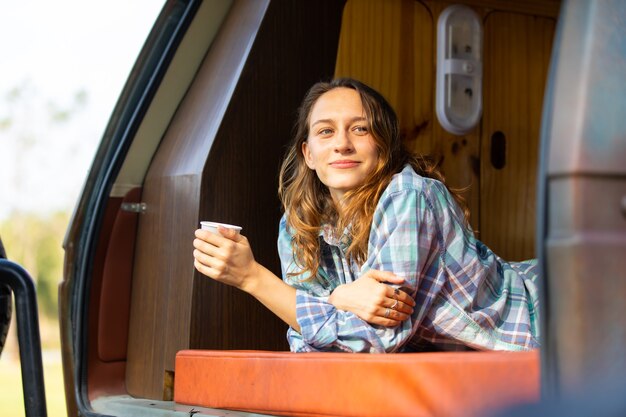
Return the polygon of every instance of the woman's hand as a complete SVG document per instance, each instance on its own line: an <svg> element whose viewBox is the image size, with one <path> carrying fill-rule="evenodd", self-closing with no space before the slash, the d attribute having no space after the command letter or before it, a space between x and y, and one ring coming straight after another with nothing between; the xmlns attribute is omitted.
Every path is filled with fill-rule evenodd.
<svg viewBox="0 0 626 417"><path fill-rule="evenodd" d="M217 281L230 285L248 292L257 274L257 270L259 266L255 260L247 238L233 230L225 228L220 226L218 230L220 235L201 229L196 230L193 244L195 249L193 253L195 268L203 274Z"/></svg>
<svg viewBox="0 0 626 417"><path fill-rule="evenodd" d="M387 327L395 327L403 321L408 319L412 313L416 302L405 292L383 283L385 282L398 285L404 284L404 279L396 276L390 272L371 270L352 283L341 285L334 290L328 300L332 304L338 309L352 312L360 318L371 324L381 325Z"/></svg>
<svg viewBox="0 0 626 417"><path fill-rule="evenodd" d="M230 229L221 227L217 228L220 235L200 229L195 231L194 248L194 266L199 272L217 281L233 286L250 294L266 306L296 331L300 332L300 327L296 318L296 290L285 283L270 271L259 264L255 260L247 238Z"/></svg>

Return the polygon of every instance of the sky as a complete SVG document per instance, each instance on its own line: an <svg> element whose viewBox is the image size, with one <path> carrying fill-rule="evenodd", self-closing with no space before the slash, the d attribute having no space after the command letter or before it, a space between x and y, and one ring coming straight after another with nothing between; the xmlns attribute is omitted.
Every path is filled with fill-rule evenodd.
<svg viewBox="0 0 626 417"><path fill-rule="evenodd" d="M3 2L0 11L0 222L16 211L46 214L58 210L73 210L97 147L114 106L139 52L165 0L22 0Z"/></svg>

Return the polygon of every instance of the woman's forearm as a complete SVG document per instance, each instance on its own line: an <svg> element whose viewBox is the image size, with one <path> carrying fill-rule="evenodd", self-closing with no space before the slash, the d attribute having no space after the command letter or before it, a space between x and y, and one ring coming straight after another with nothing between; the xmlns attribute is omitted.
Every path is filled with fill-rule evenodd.
<svg viewBox="0 0 626 417"><path fill-rule="evenodd" d="M286 284L278 277L266 268L256 262L256 272L253 279L247 280L245 285L240 288L254 297L295 330L301 332L300 327L296 319L296 289Z"/></svg>
<svg viewBox="0 0 626 417"><path fill-rule="evenodd" d="M219 282L236 287L252 295L295 330L301 332L296 319L296 290L288 285L266 268L255 261L247 238L230 229L219 227L219 234L211 233L205 230L196 230L194 242L194 265L199 272Z"/></svg>

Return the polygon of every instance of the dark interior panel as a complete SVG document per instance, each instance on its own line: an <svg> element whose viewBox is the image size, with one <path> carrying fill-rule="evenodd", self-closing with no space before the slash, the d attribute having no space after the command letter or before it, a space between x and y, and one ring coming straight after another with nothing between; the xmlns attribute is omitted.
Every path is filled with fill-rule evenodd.
<svg viewBox="0 0 626 417"><path fill-rule="evenodd" d="M287 144L291 138L297 108L306 91L313 83L333 76L337 51L342 5L340 1L309 2L279 1L271 3L212 148L202 178L200 215L202 220L211 220L241 225L252 246L256 260L280 276L280 266L276 246L279 219L281 215L280 204L277 195L279 166ZM191 344L193 348L289 350L285 337L286 325L259 303L240 291L211 281L198 275L194 281Z"/></svg>

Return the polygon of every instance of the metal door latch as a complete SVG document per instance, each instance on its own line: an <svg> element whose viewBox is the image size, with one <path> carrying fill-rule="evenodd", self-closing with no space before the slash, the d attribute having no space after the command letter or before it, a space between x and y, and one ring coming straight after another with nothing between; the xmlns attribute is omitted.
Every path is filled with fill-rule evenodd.
<svg viewBox="0 0 626 417"><path fill-rule="evenodd" d="M143 213L147 210L147 206L146 203L140 202L142 203L130 203L126 202L128 203L122 203L121 206L121 210L127 212L139 213Z"/></svg>

